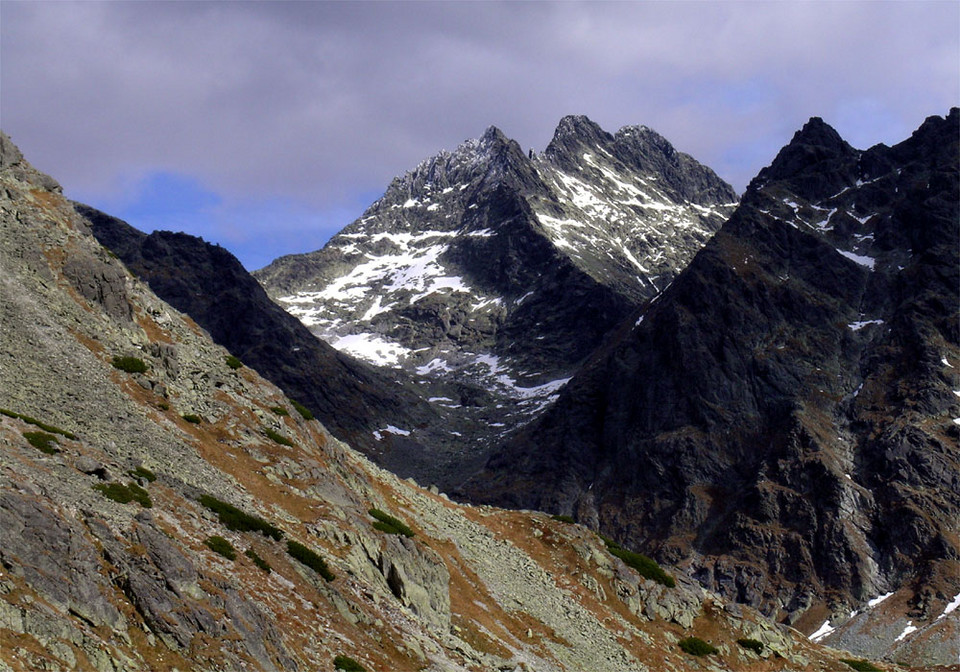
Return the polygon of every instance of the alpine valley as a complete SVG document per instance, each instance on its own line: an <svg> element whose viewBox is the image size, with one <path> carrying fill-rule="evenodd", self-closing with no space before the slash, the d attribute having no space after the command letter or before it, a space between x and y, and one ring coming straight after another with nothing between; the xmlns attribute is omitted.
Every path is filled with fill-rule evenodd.
<svg viewBox="0 0 960 672"><path fill-rule="evenodd" d="M0 670L425 670L429 671L946 670L960 663L960 111L928 119L901 144L856 150L819 118L809 121L739 196L715 174L642 125L608 133L585 117L565 117L544 152L524 151L495 127L397 178L368 210L317 252L281 258L251 276L227 250L177 232L150 233L64 197L56 181L34 169L5 134L0 139Z"/></svg>

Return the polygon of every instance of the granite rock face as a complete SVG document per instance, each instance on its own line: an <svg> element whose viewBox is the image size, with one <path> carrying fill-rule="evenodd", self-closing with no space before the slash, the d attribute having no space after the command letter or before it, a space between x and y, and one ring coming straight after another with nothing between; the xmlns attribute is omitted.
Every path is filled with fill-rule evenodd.
<svg viewBox="0 0 960 672"><path fill-rule="evenodd" d="M573 515L625 543L656 550L657 559L684 566L711 589L813 632L827 616L836 625L877 595L900 590L919 622L934 627L941 606L959 592L956 522L960 517L960 456L957 449L960 385L958 226L958 111L929 119L910 138L895 146L856 150L820 119L812 119L752 182L738 210L661 296L635 313L564 389L557 403L539 419L510 439L463 492L476 500Z"/></svg>

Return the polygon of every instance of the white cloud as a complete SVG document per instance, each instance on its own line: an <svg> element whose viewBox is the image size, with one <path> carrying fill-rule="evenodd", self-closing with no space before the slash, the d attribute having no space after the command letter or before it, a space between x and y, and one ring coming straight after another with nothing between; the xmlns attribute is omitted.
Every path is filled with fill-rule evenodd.
<svg viewBox="0 0 960 672"><path fill-rule="evenodd" d="M821 116L857 147L902 140L930 114L943 114L960 100L960 4L939 2L871 3L36 3L1 3L2 125L36 166L54 175L69 190L114 194L157 169L193 176L232 204L259 193L264 199L291 199L319 211L352 206L357 194L383 190L391 177L495 124L526 147L543 149L562 115L583 112L612 132L625 124L646 123L741 189L810 116Z"/></svg>

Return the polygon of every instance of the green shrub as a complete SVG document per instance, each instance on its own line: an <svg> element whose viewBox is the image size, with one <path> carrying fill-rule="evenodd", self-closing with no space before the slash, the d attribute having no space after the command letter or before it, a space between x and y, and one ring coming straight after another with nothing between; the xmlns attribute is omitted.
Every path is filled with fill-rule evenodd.
<svg viewBox="0 0 960 672"><path fill-rule="evenodd" d="M341 670L345 672L366 672L366 669L359 663L351 657L343 655L339 655L335 657L333 662L335 670Z"/></svg>
<svg viewBox="0 0 960 672"><path fill-rule="evenodd" d="M278 444L290 447L293 447L294 445L292 441L276 431L269 428L264 428L263 430L266 436Z"/></svg>
<svg viewBox="0 0 960 672"><path fill-rule="evenodd" d="M294 400L291 400L291 403L296 411L301 415L303 419L309 421L314 419L314 417L310 410L301 404Z"/></svg>
<svg viewBox="0 0 960 672"><path fill-rule="evenodd" d="M675 587L675 579L666 572L652 559L644 555L625 549L614 542L611 546L608 542L608 549L611 554L619 558L627 565L635 570L643 577L657 582L669 588Z"/></svg>
<svg viewBox="0 0 960 672"><path fill-rule="evenodd" d="M115 482L107 484L97 484L93 486L95 490L99 491L107 498L122 504L124 504L135 501L145 508L152 508L152 502L147 491L135 483L131 482L126 485Z"/></svg>
<svg viewBox="0 0 960 672"><path fill-rule="evenodd" d="M289 416L289 412L285 408L281 406L273 406L269 409L277 415L284 417Z"/></svg>
<svg viewBox="0 0 960 672"><path fill-rule="evenodd" d="M131 494L134 500L136 501L145 508L152 508L152 502L147 491L138 484L134 482L129 482L126 487Z"/></svg>
<svg viewBox="0 0 960 672"><path fill-rule="evenodd" d="M112 361L113 367L125 372L133 374L138 373L145 373L148 369L147 364L142 360L136 357L130 356L113 356Z"/></svg>
<svg viewBox="0 0 960 672"><path fill-rule="evenodd" d="M313 570L328 582L333 581L335 577L328 567L324 560L320 555L303 545L293 540L288 540L287 545L287 551L289 555Z"/></svg>
<svg viewBox="0 0 960 672"><path fill-rule="evenodd" d="M279 541L283 537L283 531L263 519L246 513L234 506L209 495L204 494L199 498L199 502L205 507L217 514L221 523L230 530L237 531L255 531Z"/></svg>
<svg viewBox="0 0 960 672"><path fill-rule="evenodd" d="M182 414L182 419L192 424L200 424L202 421L201 417L195 414Z"/></svg>
<svg viewBox="0 0 960 672"><path fill-rule="evenodd" d="M748 638L741 638L737 640L737 644L746 649L751 650L758 654L762 653L764 647L763 643L757 640Z"/></svg>
<svg viewBox="0 0 960 672"><path fill-rule="evenodd" d="M168 411L170 407L169 403L161 401L157 405L158 408L164 411Z"/></svg>
<svg viewBox="0 0 960 672"><path fill-rule="evenodd" d="M692 655L699 656L714 654L718 652L717 648L705 641L697 637L689 637L679 640L678 644L681 649L687 653Z"/></svg>
<svg viewBox="0 0 960 672"><path fill-rule="evenodd" d="M57 441L54 435L41 431L24 432L23 436L33 447L46 454L51 455L61 452L56 447Z"/></svg>
<svg viewBox="0 0 960 672"><path fill-rule="evenodd" d="M623 548L617 542L610 538L598 533L597 535L604 543L609 549L618 548Z"/></svg>
<svg viewBox="0 0 960 672"><path fill-rule="evenodd" d="M246 550L244 554L253 561L256 566L263 571L268 574L272 572L271 566L264 560L251 548Z"/></svg>
<svg viewBox="0 0 960 672"><path fill-rule="evenodd" d="M858 672L883 672L871 663L865 660L841 659L841 661Z"/></svg>
<svg viewBox="0 0 960 672"><path fill-rule="evenodd" d="M236 559L236 551L230 542L226 539L220 536L211 536L204 541L204 544L211 550L232 561Z"/></svg>
<svg viewBox="0 0 960 672"><path fill-rule="evenodd" d="M6 409L0 408L0 414L11 418L18 419L35 426L47 432L60 435L72 440L76 440L77 436L70 432L48 424L24 414L22 414Z"/></svg>
<svg viewBox="0 0 960 672"><path fill-rule="evenodd" d="M141 478L146 480L151 483L157 481L157 476L150 470L142 466L138 466L137 468L128 472L129 475L135 478Z"/></svg>
<svg viewBox="0 0 960 672"><path fill-rule="evenodd" d="M572 516L566 515L557 514L550 517L554 520L565 523L571 524L576 523Z"/></svg>
<svg viewBox="0 0 960 672"><path fill-rule="evenodd" d="M377 521L372 525L375 529L391 534L401 535L409 538L415 536L413 530L407 526L404 522L376 508L372 508L367 512Z"/></svg>
<svg viewBox="0 0 960 672"><path fill-rule="evenodd" d="M243 367L243 363L240 359L233 355L227 355L225 359L227 366L232 369L235 370L239 369Z"/></svg>

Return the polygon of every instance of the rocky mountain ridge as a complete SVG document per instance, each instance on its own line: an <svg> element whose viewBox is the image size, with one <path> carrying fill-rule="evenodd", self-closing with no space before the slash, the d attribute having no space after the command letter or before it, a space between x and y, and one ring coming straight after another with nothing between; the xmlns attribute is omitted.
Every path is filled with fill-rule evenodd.
<svg viewBox="0 0 960 672"><path fill-rule="evenodd" d="M0 133L0 435L0 530L0 670L302 670L569 671L611 666L626 670L844 670L841 655L810 642L789 627L773 624L751 609L727 603L677 572L672 586L643 577L590 530L543 514L459 505L379 469L304 415L279 389L236 360L193 321L156 296L90 234L89 226L51 180L31 168L5 135ZM703 657L689 652L695 635L717 649Z"/></svg>
<svg viewBox="0 0 960 672"><path fill-rule="evenodd" d="M633 308L657 295L712 234L734 207L737 195L714 174L646 127L627 127L612 136L585 117L565 117L543 154L526 153L494 127L451 152L442 152L391 183L383 197L317 252L282 258L254 274L273 298L333 346L384 367L397 367L447 386L447 390L425 395L455 423L451 428L462 438L450 464L462 474L463 455L495 440L542 411L580 364Z"/></svg>
<svg viewBox="0 0 960 672"><path fill-rule="evenodd" d="M564 389L554 407L508 440L463 492L474 500L567 514L626 543L652 549L659 560L682 566L709 588L856 653L899 660L956 663L959 655L955 603L960 592L960 548L955 521L960 520L960 457L958 453L960 324L958 110L930 119L897 146L855 150L819 118L810 120L750 185L738 209L667 290L633 316Z"/></svg>

